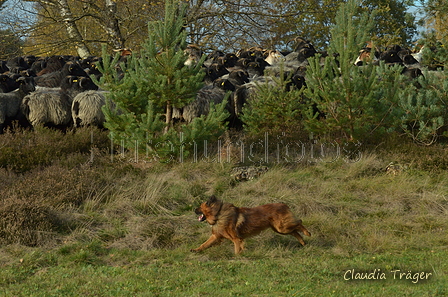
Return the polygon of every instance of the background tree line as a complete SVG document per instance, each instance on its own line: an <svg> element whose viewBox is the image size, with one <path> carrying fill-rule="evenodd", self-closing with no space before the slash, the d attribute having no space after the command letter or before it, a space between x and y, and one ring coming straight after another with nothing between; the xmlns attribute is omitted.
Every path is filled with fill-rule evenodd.
<svg viewBox="0 0 448 297"><path fill-rule="evenodd" d="M138 51L143 37L147 35L147 22L160 20L164 14L164 1L144 0L84 0L80 1L66 0L2 0L0 4L0 34L2 38L2 49L0 54L5 58L20 54L49 55L57 54L100 55L102 46L106 44L109 50L127 47ZM187 42L197 44L206 49L218 49L226 51L232 51L251 46L258 46L283 50L287 49L291 39L299 35L310 39L317 48L326 49L330 39L330 28L334 25L336 12L341 1L327 0L314 1L308 0L299 2L280 0L222 0L218 1L192 0L184 1L188 6L185 25L188 33ZM408 11L411 6L417 5L426 17L420 19L420 25L424 24L436 33L438 38L446 38L447 32L446 12L448 8L445 1L437 0L364 0L358 8L360 14L364 12L377 11L372 38L379 45L394 43L404 45L410 45L415 41L418 23L414 14Z"/></svg>

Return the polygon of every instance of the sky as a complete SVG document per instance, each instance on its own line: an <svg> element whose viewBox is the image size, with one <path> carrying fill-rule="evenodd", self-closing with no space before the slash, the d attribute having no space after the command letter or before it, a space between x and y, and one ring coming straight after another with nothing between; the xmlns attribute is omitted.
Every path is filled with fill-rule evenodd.
<svg viewBox="0 0 448 297"><path fill-rule="evenodd" d="M0 29L12 29L16 25L20 25L20 22L14 22L15 17L20 19L18 20L27 20L32 21L36 17L30 13L26 13L26 10L32 10L32 5L35 3L16 0L7 0L3 7L3 8L0 12Z"/></svg>

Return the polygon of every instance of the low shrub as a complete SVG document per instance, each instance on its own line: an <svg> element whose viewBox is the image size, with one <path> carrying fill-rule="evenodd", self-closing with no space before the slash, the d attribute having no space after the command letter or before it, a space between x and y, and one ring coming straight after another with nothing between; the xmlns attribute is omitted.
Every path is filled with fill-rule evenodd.
<svg viewBox="0 0 448 297"><path fill-rule="evenodd" d="M57 212L47 206L36 203L32 203L22 199L5 199L0 202L0 245L7 244L16 243L28 246L42 245L48 243L56 236L57 232L64 231L65 227L65 223L59 219Z"/></svg>
<svg viewBox="0 0 448 297"><path fill-rule="evenodd" d="M107 140L107 132L94 128L83 128L63 133L61 131L38 127L34 130L20 129L13 132L8 131L4 134L0 135L0 143L3 143L0 147L0 167L7 168L15 172L22 173L39 167L51 165L55 160L65 159L67 155L74 153L79 154L89 154L93 148L100 150L105 150L109 148L109 143Z"/></svg>

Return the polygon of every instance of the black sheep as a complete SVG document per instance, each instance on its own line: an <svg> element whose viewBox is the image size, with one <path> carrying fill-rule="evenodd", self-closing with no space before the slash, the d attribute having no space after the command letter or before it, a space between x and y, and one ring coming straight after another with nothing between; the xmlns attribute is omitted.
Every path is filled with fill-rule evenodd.
<svg viewBox="0 0 448 297"><path fill-rule="evenodd" d="M11 73L18 73L23 70L25 70L29 68L29 66L23 57L14 57L6 62L6 65Z"/></svg>
<svg viewBox="0 0 448 297"><path fill-rule="evenodd" d="M18 84L17 80L20 76L17 74L15 74L12 76L5 74L1 74L0 77L0 92L3 93L7 93L12 91L18 88L19 86L19 82Z"/></svg>
<svg viewBox="0 0 448 297"><path fill-rule="evenodd" d="M48 87L53 88L60 87L62 82L65 77L70 76L80 76L87 77L86 73L77 62L67 62L62 68L61 70L56 71L39 76L35 77L36 85L43 87Z"/></svg>

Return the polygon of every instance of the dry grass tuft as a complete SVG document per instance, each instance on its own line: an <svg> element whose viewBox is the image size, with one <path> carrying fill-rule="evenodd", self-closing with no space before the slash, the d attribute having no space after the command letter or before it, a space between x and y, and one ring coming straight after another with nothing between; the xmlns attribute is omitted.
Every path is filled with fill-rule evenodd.
<svg viewBox="0 0 448 297"><path fill-rule="evenodd" d="M191 241L189 234L191 234L192 226L192 222L189 217L181 216L133 216L126 221L124 225L126 229L126 234L121 238L110 243L110 247L122 249L143 250L149 250L158 248L167 249L171 249L176 248L186 243Z"/></svg>

